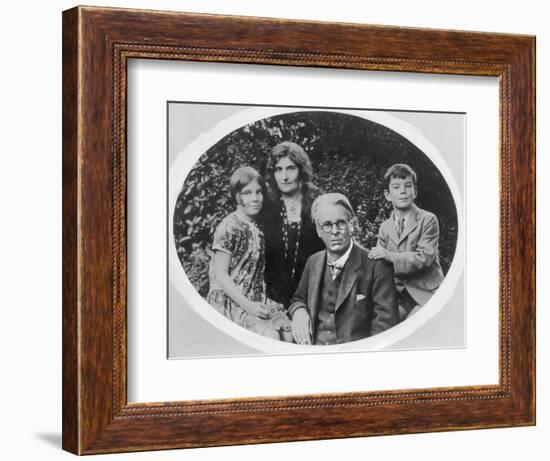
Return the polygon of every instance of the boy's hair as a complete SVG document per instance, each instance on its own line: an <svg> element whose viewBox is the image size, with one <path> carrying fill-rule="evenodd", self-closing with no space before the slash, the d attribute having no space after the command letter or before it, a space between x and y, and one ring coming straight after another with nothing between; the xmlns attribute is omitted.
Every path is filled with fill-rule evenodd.
<svg viewBox="0 0 550 461"><path fill-rule="evenodd" d="M349 219L352 220L355 216L353 209L347 197L340 193L329 193L322 195L318 196L313 202L311 211L312 219L314 223L318 224L317 219L318 210L320 206L327 205L338 205L343 207L347 211L349 215Z"/></svg>
<svg viewBox="0 0 550 461"><path fill-rule="evenodd" d="M230 179L230 194L233 200L238 204L237 195L247 185L254 180L259 184L265 196L266 191L266 187L265 182L261 175L253 168L248 166L244 166L239 168L235 170Z"/></svg>
<svg viewBox="0 0 550 461"><path fill-rule="evenodd" d="M385 190L389 191L389 185L392 178L406 179L409 176L411 176L415 190L416 190L417 186L417 177L415 172L409 165L400 163L390 166L384 175L383 180Z"/></svg>

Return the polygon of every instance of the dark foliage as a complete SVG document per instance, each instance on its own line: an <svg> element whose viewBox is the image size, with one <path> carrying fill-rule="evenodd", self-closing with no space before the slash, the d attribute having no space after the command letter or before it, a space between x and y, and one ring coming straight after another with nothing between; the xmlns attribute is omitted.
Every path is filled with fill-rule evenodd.
<svg viewBox="0 0 550 461"><path fill-rule="evenodd" d="M178 255L187 275L202 296L208 292L208 264L213 233L220 221L235 208L228 192L229 178L235 169L244 165L252 166L264 176L269 152L273 146L284 140L294 141L302 146L310 157L314 171L314 182L325 192L341 192L347 196L357 213L356 238L366 248L374 247L379 226L391 213L391 205L384 199L382 177L387 168L395 163L408 163L418 174L418 190L417 205L436 214L440 225L440 237L439 248L441 264L445 274L449 268L455 252L457 236L457 213L451 193L440 172L427 156L408 140L385 126L354 116L333 112L298 112L261 120L230 133L204 153L186 179L177 200L174 216L174 233Z"/></svg>

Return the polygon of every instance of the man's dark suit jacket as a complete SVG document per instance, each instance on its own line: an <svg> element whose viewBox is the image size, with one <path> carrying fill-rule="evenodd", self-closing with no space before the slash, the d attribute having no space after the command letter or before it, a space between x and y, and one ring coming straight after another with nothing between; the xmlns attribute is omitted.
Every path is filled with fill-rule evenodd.
<svg viewBox="0 0 550 461"><path fill-rule="evenodd" d="M367 250L354 243L352 250L344 267L335 309L336 334L338 343L343 343L368 337L382 332L398 324L397 294L394 283L394 275L392 265L384 260L369 260ZM317 315L323 301L320 296L324 272L327 268L326 257L326 251L324 250L313 255L308 259L299 284L289 306L289 313L291 318L297 309L304 308L308 310L312 323L314 342L316 335Z"/></svg>

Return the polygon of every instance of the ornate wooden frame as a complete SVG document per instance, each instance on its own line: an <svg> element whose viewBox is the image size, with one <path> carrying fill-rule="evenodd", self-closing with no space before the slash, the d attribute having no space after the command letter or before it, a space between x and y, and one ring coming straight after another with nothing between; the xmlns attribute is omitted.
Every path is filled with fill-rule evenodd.
<svg viewBox="0 0 550 461"><path fill-rule="evenodd" d="M535 424L535 37L526 36L329 23L86 7L79 7L63 12L63 449L83 454L361 436L529 425ZM500 80L500 146L501 184L500 207L500 383L495 386L461 387L272 398L128 404L126 397L126 149L126 65L129 58L185 60L495 76Z"/></svg>

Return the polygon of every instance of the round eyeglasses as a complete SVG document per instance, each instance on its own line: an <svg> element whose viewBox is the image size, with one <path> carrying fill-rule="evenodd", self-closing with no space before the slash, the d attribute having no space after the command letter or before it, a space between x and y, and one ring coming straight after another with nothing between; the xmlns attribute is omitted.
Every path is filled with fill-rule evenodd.
<svg viewBox="0 0 550 461"><path fill-rule="evenodd" d="M331 233L333 229L334 224L338 230L343 230L347 227L348 223L346 220L339 220L335 222L328 222L322 223L322 224L318 226L326 233Z"/></svg>

